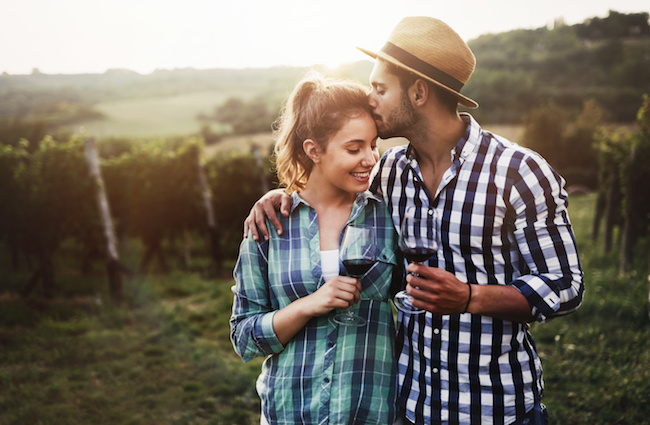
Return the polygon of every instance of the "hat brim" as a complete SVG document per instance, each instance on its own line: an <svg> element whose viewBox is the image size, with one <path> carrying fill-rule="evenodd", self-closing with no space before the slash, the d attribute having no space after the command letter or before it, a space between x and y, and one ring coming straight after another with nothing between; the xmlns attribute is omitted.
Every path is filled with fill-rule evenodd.
<svg viewBox="0 0 650 425"><path fill-rule="evenodd" d="M479 104L473 100L448 87L432 78L406 65L389 55L381 51L379 52L375 52L359 47L356 48L374 59L380 58L389 62L392 64L405 69L423 78L424 78L458 97L460 104L472 109L478 108Z"/></svg>

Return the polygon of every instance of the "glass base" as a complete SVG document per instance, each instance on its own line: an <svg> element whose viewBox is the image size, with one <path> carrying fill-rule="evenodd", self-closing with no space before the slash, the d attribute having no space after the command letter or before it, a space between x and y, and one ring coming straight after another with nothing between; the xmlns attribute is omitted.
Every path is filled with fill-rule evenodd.
<svg viewBox="0 0 650 425"><path fill-rule="evenodd" d="M404 289L395 295L393 300L396 308L405 313L412 314L420 314L426 311L413 306L411 297Z"/></svg>
<svg viewBox="0 0 650 425"><path fill-rule="evenodd" d="M353 314L352 312L346 311L346 312L335 315L332 319L333 322L340 325L345 326L361 327L366 325L366 320Z"/></svg>

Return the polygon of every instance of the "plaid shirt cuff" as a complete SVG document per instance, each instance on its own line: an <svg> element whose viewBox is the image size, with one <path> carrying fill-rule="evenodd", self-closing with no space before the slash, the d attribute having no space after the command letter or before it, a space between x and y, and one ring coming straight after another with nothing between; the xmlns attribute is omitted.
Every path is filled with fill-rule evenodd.
<svg viewBox="0 0 650 425"><path fill-rule="evenodd" d="M531 307L531 311L538 322L545 322L553 317L554 313L560 309L560 299L559 295L552 291L549 285L548 278L538 275L524 275L512 283L525 297Z"/></svg>
<svg viewBox="0 0 650 425"><path fill-rule="evenodd" d="M253 337L255 344L260 351L267 355L278 353L283 351L285 347L281 343L278 339L273 326L273 318L276 312L274 311L262 315L255 323L253 331Z"/></svg>

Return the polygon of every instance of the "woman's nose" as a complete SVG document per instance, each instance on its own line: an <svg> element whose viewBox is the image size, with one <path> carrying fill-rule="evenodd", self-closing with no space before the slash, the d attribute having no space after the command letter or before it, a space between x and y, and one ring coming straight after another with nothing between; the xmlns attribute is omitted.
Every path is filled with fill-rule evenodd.
<svg viewBox="0 0 650 425"><path fill-rule="evenodd" d="M370 148L366 150L363 160L363 165L366 166L370 167L374 166L377 162L378 158L378 156L376 152L376 149Z"/></svg>

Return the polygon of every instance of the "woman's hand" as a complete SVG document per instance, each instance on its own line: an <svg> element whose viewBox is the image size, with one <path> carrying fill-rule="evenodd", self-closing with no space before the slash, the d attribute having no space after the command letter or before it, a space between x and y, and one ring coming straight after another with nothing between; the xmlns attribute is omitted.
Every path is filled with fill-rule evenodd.
<svg viewBox="0 0 650 425"><path fill-rule="evenodd" d="M346 276L335 276L324 284L315 292L307 296L297 299L287 306L277 311L273 318L273 324L276 335L279 341L284 344L291 340L312 318L324 315L336 308L344 309L359 302L362 287L359 279Z"/></svg>
<svg viewBox="0 0 650 425"><path fill-rule="evenodd" d="M360 294L362 287L359 279L346 276L335 276L324 284L315 292L304 298L306 313L313 317L324 315L336 308L345 309L354 304L358 303L360 299Z"/></svg>

